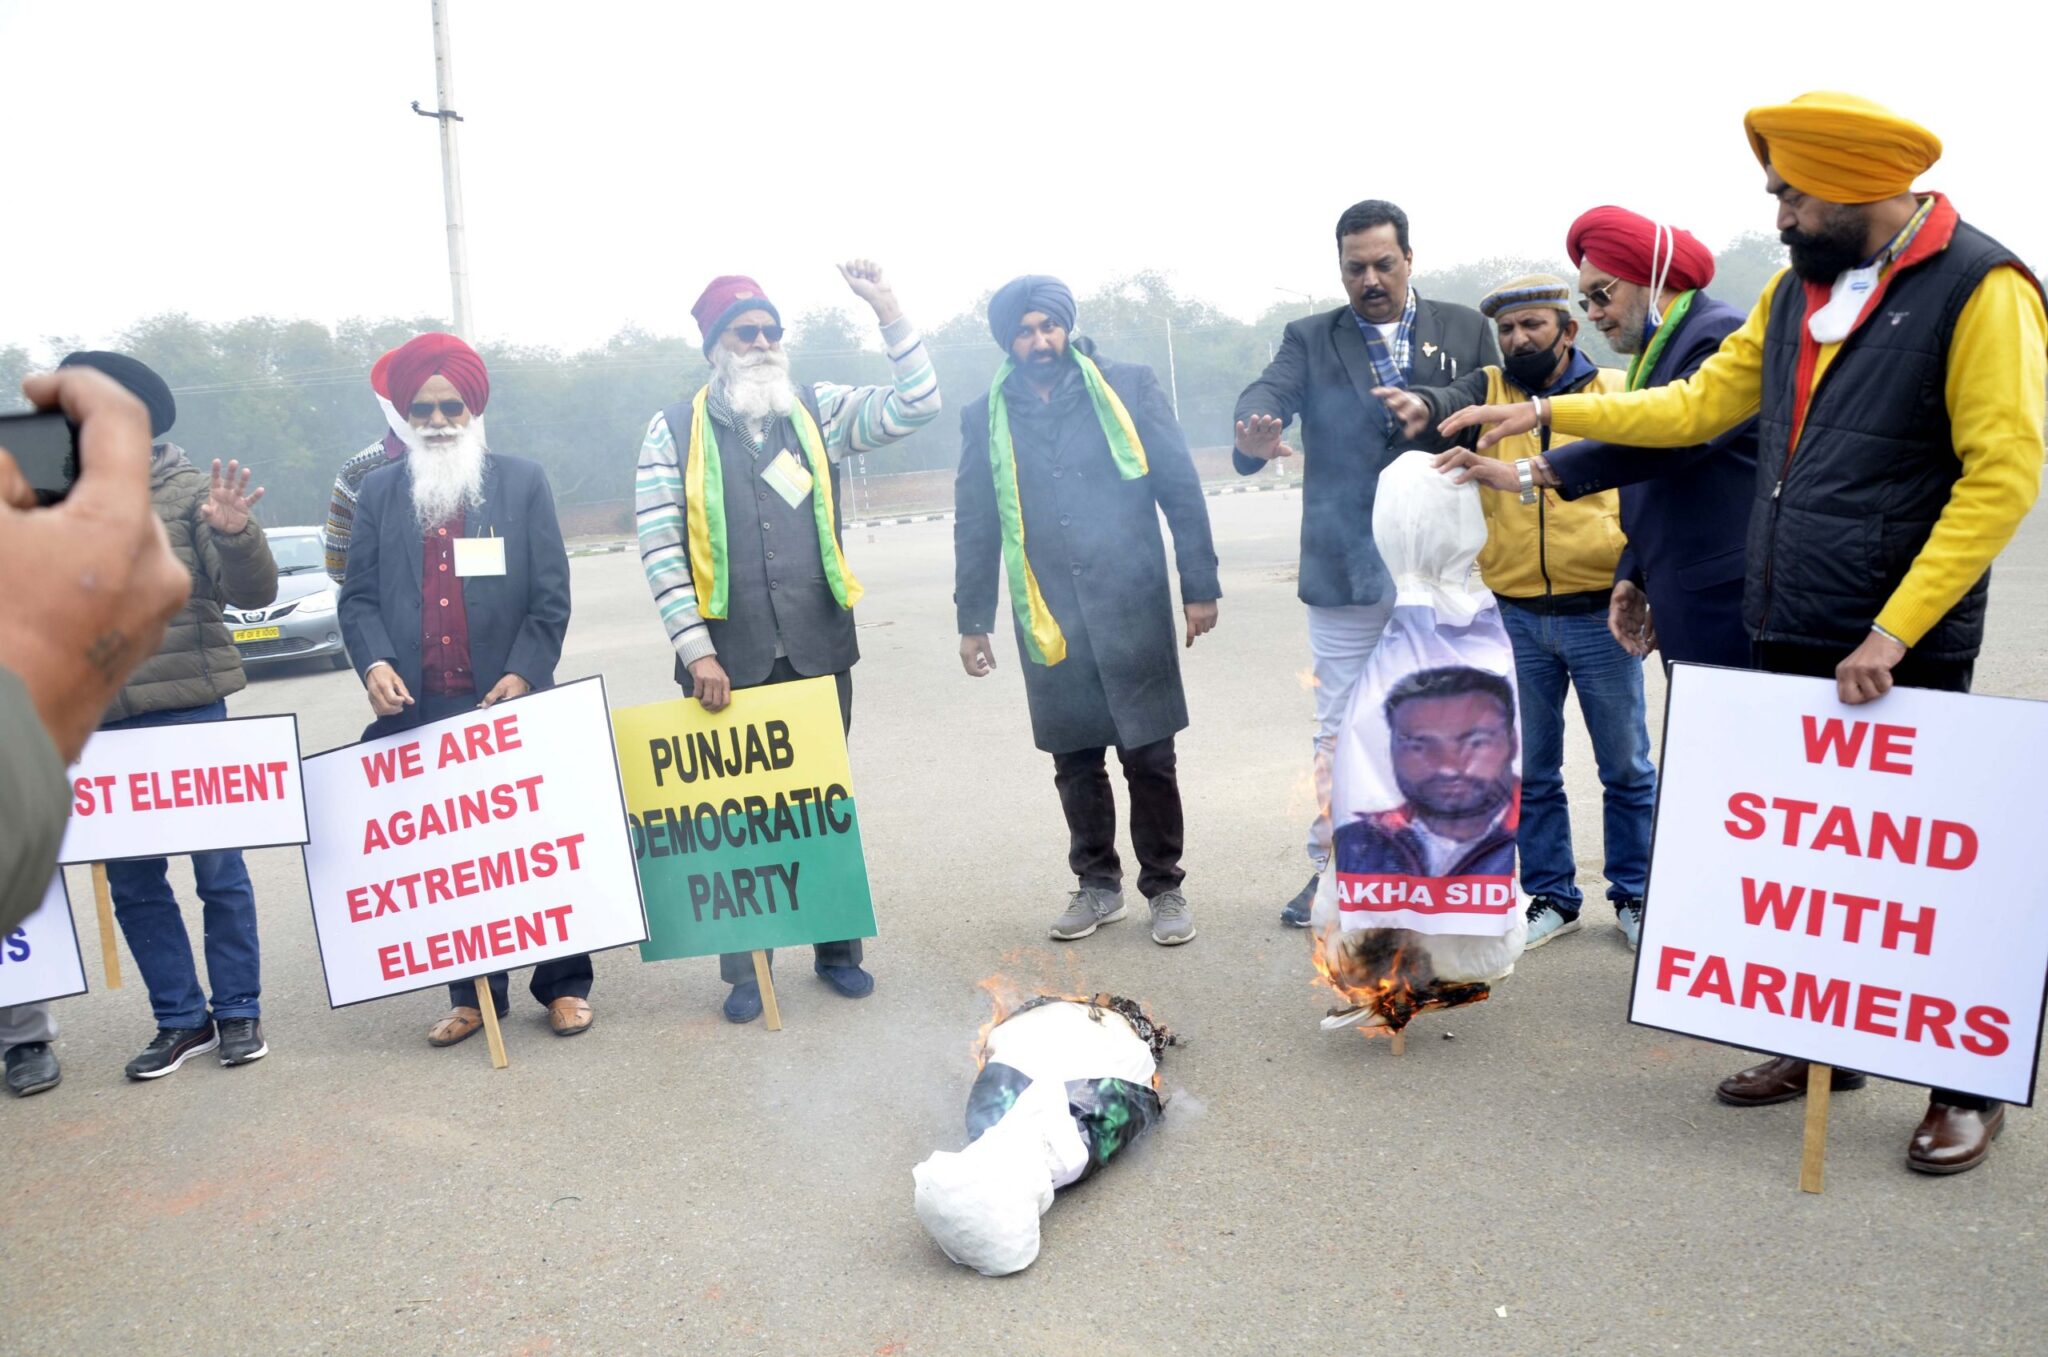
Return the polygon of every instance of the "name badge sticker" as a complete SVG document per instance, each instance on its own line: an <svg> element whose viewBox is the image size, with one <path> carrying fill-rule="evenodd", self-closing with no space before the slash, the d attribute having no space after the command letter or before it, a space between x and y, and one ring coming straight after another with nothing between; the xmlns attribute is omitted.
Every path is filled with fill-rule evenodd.
<svg viewBox="0 0 2048 1357"><path fill-rule="evenodd" d="M506 572L505 538L493 536L484 538L460 537L453 540L453 554L455 573L459 578L504 576Z"/></svg>
<svg viewBox="0 0 2048 1357"><path fill-rule="evenodd" d="M792 508L798 506L812 492L813 476L786 447L773 459L761 473L762 478Z"/></svg>

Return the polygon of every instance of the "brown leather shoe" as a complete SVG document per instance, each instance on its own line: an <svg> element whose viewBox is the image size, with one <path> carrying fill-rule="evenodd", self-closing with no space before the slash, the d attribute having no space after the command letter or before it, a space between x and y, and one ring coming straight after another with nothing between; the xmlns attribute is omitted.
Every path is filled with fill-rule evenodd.
<svg viewBox="0 0 2048 1357"><path fill-rule="evenodd" d="M480 1009L458 1006L431 1028L428 1037L430 1045L437 1047L446 1047L460 1043L482 1028L483 1023Z"/></svg>
<svg viewBox="0 0 2048 1357"><path fill-rule="evenodd" d="M2003 1129L2006 1108L2002 1102L1985 1112L1932 1102L1908 1145L1907 1167L1921 1173L1939 1175L1957 1174L1974 1168L1988 1156L1992 1143Z"/></svg>
<svg viewBox="0 0 2048 1357"><path fill-rule="evenodd" d="M573 1036L588 1030L594 1020L594 1014L589 1004L582 997L564 996L548 1003L548 1016L550 1025L555 1035L563 1037Z"/></svg>
<svg viewBox="0 0 2048 1357"><path fill-rule="evenodd" d="M1716 1090L1717 1097L1725 1103L1736 1106L1759 1106L1780 1103L1803 1097L1807 1094L1808 1062L1783 1057L1779 1057L1741 1071L1721 1081ZM1832 1072L1831 1089L1836 1092L1860 1089L1868 1082L1864 1073L1836 1068Z"/></svg>

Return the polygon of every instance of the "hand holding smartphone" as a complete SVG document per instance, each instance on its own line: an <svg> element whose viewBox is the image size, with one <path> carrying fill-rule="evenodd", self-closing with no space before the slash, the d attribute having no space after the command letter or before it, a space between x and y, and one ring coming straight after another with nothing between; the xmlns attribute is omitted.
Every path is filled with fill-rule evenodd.
<svg viewBox="0 0 2048 1357"><path fill-rule="evenodd" d="M79 463L75 426L59 411L38 411L0 416L0 448L11 456L33 495L35 506L46 507L63 501L78 477Z"/></svg>

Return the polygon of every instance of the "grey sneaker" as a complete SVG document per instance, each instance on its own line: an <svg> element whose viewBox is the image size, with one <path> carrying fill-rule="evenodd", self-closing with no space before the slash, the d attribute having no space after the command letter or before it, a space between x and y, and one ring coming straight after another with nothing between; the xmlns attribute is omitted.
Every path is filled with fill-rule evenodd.
<svg viewBox="0 0 2048 1357"><path fill-rule="evenodd" d="M1187 900L1178 888L1160 893L1149 901L1152 923L1152 937L1155 942L1167 946L1181 945L1196 937L1196 929Z"/></svg>
<svg viewBox="0 0 2048 1357"><path fill-rule="evenodd" d="M1050 937L1060 940L1075 940L1089 936L1102 924L1119 921L1127 916L1121 892L1094 887L1083 887L1072 892L1066 909L1051 926Z"/></svg>
<svg viewBox="0 0 2048 1357"><path fill-rule="evenodd" d="M1582 930L1583 924L1577 911L1566 914L1553 897L1546 895L1533 896L1527 910L1528 928L1525 949L1532 950L1557 938Z"/></svg>
<svg viewBox="0 0 2048 1357"><path fill-rule="evenodd" d="M1631 950L1638 950L1644 911L1644 901L1642 897L1630 897L1615 902L1618 929Z"/></svg>

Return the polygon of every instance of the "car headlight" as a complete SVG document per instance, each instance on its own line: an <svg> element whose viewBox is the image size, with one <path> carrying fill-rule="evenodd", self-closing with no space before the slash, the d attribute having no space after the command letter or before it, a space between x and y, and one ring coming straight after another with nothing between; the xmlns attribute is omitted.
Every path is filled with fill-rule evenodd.
<svg viewBox="0 0 2048 1357"><path fill-rule="evenodd" d="M332 591L309 596L299 603L297 612L302 615L323 615L335 613L338 603L338 595Z"/></svg>

